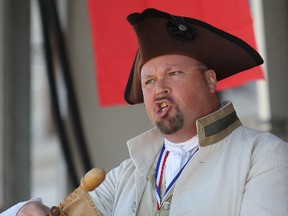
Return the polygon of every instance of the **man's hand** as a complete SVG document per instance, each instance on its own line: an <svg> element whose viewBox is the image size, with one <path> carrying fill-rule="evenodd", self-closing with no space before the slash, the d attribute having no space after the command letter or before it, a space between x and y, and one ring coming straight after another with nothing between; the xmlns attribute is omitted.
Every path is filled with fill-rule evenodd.
<svg viewBox="0 0 288 216"><path fill-rule="evenodd" d="M18 212L16 216L46 216L49 212L50 211L49 207L46 206L41 203L42 202L37 201L33 201L24 205Z"/></svg>

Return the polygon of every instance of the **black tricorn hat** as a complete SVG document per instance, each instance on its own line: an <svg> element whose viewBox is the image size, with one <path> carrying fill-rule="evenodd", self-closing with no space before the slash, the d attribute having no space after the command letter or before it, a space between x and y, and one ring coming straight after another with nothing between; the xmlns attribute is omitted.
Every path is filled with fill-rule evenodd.
<svg viewBox="0 0 288 216"><path fill-rule="evenodd" d="M239 38L197 19L172 15L155 9L147 9L140 13L134 13L129 15L127 19L135 31L138 42L138 49L125 90L124 97L127 103L132 104L143 103L143 97L140 76L140 70L144 63L158 56L169 54L179 54L191 57L197 60L211 69L215 70L218 81L240 72L262 64L263 60L259 54L248 44Z"/></svg>

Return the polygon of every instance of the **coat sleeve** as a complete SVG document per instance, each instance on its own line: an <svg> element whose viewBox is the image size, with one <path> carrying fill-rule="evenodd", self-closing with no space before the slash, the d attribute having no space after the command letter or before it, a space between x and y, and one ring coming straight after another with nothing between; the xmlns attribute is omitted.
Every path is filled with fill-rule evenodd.
<svg viewBox="0 0 288 216"><path fill-rule="evenodd" d="M114 207L115 207L115 202L117 202L117 200L115 200L117 189L117 187L121 178L123 172L125 172L126 168L132 163L130 159L124 161L117 167L113 169L107 174L105 179L101 185L93 191L90 194L94 202L96 207L101 213L104 216L112 215Z"/></svg>
<svg viewBox="0 0 288 216"><path fill-rule="evenodd" d="M256 215L267 216L277 215L278 216L288 216L288 144L272 135L261 138L261 141L254 141L257 143L254 147L251 157L251 166L249 174L248 174L240 212L240 216Z"/></svg>
<svg viewBox="0 0 288 216"><path fill-rule="evenodd" d="M34 198L28 201L26 201L20 202L18 203L13 206L12 206L5 211L1 213L0 212L0 216L16 216L19 211L25 204L35 201L42 202L41 198Z"/></svg>

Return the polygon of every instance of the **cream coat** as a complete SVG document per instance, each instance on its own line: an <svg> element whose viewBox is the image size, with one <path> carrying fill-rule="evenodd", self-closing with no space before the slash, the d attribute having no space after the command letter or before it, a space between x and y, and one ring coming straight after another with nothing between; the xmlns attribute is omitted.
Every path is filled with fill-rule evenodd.
<svg viewBox="0 0 288 216"><path fill-rule="evenodd" d="M189 162L183 171L175 186L169 216L194 216L273 216L288 216L288 144L271 134L257 131L242 126L234 111L233 107L231 103L197 122L200 149ZM155 128L127 142L131 158L125 161L121 165L109 172L104 183L91 194L96 205L103 215L123 216L138 215L137 212L143 212L143 208L139 210L140 203L149 202L153 197L142 196L146 186L149 172L163 144L163 138L157 129ZM153 215L154 210L147 209L147 213L140 215L147 216ZM214 125L211 130L210 125ZM216 131L212 129L216 127Z"/></svg>

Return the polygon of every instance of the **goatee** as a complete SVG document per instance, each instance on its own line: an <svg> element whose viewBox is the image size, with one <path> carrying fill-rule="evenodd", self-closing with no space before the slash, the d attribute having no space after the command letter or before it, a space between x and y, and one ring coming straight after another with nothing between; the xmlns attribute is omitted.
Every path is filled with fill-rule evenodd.
<svg viewBox="0 0 288 216"><path fill-rule="evenodd" d="M155 124L158 129L159 129L161 133L169 135L174 133L181 129L183 127L184 123L184 117L182 112L177 108L176 110L176 114L172 117L168 118L166 118L160 121Z"/></svg>

